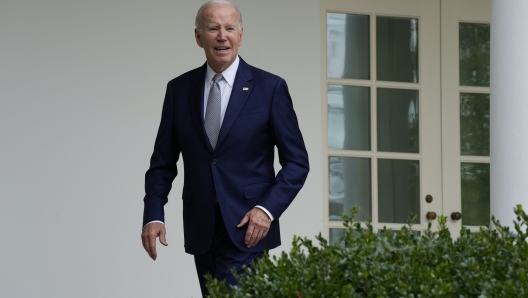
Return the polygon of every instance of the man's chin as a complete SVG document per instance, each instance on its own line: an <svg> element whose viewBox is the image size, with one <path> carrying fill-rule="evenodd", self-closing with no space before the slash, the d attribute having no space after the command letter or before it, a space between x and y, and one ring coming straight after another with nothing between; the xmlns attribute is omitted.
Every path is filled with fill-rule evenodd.
<svg viewBox="0 0 528 298"><path fill-rule="evenodd" d="M221 70L220 72L224 71L227 68L233 63L235 59L228 59L231 57L222 57L220 58L216 57L213 62L208 64L214 69L212 70L218 71L218 69L222 69Z"/></svg>

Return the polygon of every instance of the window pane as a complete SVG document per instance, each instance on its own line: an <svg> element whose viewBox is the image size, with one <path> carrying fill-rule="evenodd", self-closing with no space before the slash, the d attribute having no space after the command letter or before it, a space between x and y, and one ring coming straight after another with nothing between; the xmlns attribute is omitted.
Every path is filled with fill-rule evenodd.
<svg viewBox="0 0 528 298"><path fill-rule="evenodd" d="M344 238L346 229L340 228L330 228L330 241L329 239L330 244L341 241Z"/></svg>
<svg viewBox="0 0 528 298"><path fill-rule="evenodd" d="M413 160L402 160L378 159L378 212L379 222L388 223L407 223L411 215L418 215L415 223L420 223L420 218L419 214L420 210L420 186L419 161Z"/></svg>
<svg viewBox="0 0 528 298"><path fill-rule="evenodd" d="M376 22L376 32L377 68L377 80L385 81L406 82L418 83L418 20L413 18L377 17Z"/></svg>
<svg viewBox="0 0 528 298"><path fill-rule="evenodd" d="M459 23L459 51L460 85L463 86L490 86L490 24L466 23Z"/></svg>
<svg viewBox="0 0 528 298"><path fill-rule="evenodd" d="M378 151L390 152L419 153L419 125L418 90L391 89L385 88L377 88L377 133Z"/></svg>
<svg viewBox="0 0 528 298"><path fill-rule="evenodd" d="M472 226L487 226L490 222L490 165L486 163L461 163L461 172L462 222L463 225Z"/></svg>
<svg viewBox="0 0 528 298"><path fill-rule="evenodd" d="M352 206L356 206L359 212L354 219L356 221L365 221L371 218L371 179L370 158L338 157L329 157L329 219L332 221L341 221L341 214L350 214L350 210Z"/></svg>
<svg viewBox="0 0 528 298"><path fill-rule="evenodd" d="M335 85L328 85L328 149L359 150L370 150L370 88L366 87L345 86Z"/></svg>
<svg viewBox="0 0 528 298"><path fill-rule="evenodd" d="M400 232L400 230L392 229L387 229L385 230L381 229L377 231L380 235L380 233L384 233L391 234L395 236ZM417 237L421 236L421 231L412 230L414 231L412 231Z"/></svg>
<svg viewBox="0 0 528 298"><path fill-rule="evenodd" d="M489 94L460 93L460 145L461 155L489 156L490 148L489 140L490 138L489 130L490 120L489 110L490 104L490 98Z"/></svg>
<svg viewBox="0 0 528 298"><path fill-rule="evenodd" d="M327 75L329 78L370 79L370 63L369 16L363 15L328 13L327 16Z"/></svg>

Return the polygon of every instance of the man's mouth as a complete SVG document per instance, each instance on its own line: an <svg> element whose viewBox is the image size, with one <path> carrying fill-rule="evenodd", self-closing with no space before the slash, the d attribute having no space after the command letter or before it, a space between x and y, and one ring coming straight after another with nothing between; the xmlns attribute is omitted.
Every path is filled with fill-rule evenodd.
<svg viewBox="0 0 528 298"><path fill-rule="evenodd" d="M215 47L215 49L214 47L215 51L222 52L226 51L230 49L229 47Z"/></svg>

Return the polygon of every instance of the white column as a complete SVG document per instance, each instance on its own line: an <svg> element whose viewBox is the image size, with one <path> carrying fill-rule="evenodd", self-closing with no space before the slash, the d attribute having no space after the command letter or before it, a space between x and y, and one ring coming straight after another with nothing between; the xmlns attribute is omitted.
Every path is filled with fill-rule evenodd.
<svg viewBox="0 0 528 298"><path fill-rule="evenodd" d="M513 226L514 215L513 210L515 205L522 204L525 210L528 210L528 35L526 31L528 27L528 0L491 0L491 86L490 117L491 199L491 213L505 225Z"/></svg>

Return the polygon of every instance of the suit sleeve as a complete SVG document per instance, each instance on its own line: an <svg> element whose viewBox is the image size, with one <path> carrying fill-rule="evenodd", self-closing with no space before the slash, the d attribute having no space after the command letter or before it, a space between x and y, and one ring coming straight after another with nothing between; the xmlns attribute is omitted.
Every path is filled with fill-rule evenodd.
<svg viewBox="0 0 528 298"><path fill-rule="evenodd" d="M174 106L171 85L168 83L165 98L163 106L161 119L154 147L154 151L151 157L149 170L145 173L145 190L144 205L143 226L152 221L160 221L165 222L164 217L164 206L168 200L168 195L172 187L172 183L177 174L176 162L178 161L180 150L174 126Z"/></svg>
<svg viewBox="0 0 528 298"><path fill-rule="evenodd" d="M291 203L304 184L309 170L308 156L300 129L298 123L286 82L281 78L275 88L273 95L270 120L271 120L271 133L276 145L281 169L277 174L275 178L275 183L266 195L259 200L259 205L265 208L272 214L275 219L278 219Z"/></svg>

